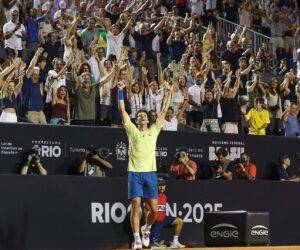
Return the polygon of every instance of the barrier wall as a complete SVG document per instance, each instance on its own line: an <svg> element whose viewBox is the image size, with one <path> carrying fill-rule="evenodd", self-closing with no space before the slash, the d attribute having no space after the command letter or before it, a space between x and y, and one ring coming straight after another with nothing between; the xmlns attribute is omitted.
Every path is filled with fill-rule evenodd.
<svg viewBox="0 0 300 250"><path fill-rule="evenodd" d="M125 178L111 178L103 179L91 177L63 176L38 176L0 175L0 249L86 249L101 249L117 247L128 247L131 234L128 218L129 204L127 198L127 184ZM206 181L190 182L173 180L167 182L168 208L169 214L182 217L185 222L180 240L186 245L204 245L203 224L204 212L211 211L245 210L252 211L270 211L270 225L269 232L271 240L271 245L300 245L300 215L299 217L300 203L299 199L300 189L299 183L286 183L271 181L258 181L254 182L242 181L225 182L221 181ZM172 230L166 229L162 239L168 242L172 239Z"/></svg>
<svg viewBox="0 0 300 250"><path fill-rule="evenodd" d="M0 173L10 174L19 172L22 162L23 153L34 146L39 150L42 162L49 174L78 174L77 170L83 156L85 148L89 145L93 144L106 154L107 158L113 165L113 169L106 172L109 177L121 177L126 176L126 172L128 159L128 142L124 129L119 129L100 127L84 127L46 126L27 124L0 124L0 139L1 143L0 160L1 164ZM275 179L276 165L278 161L278 155L284 152L290 154L292 162L290 169L294 174L299 174L300 162L300 140L280 137L240 135L212 134L173 132L168 132L162 131L158 138L157 149L157 154L158 168L168 169L173 160L176 149L182 146L189 147L191 158L198 163L198 177L204 179L208 177L209 168L207 162L215 159L215 150L219 147L224 147L228 149L231 159L239 158L242 152L246 151L250 154L252 162L257 166L258 172L258 179Z"/></svg>

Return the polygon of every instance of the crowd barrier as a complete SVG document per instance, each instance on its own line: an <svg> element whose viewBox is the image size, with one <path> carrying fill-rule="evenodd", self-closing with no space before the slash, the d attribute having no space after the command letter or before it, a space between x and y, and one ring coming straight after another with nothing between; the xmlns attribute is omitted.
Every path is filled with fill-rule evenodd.
<svg viewBox="0 0 300 250"><path fill-rule="evenodd" d="M28 149L35 148L39 151L41 161L50 175L56 174L65 175L71 174L76 175L86 147L91 144L98 148L103 157L113 164L113 169L107 171L107 176L112 177L127 177L128 143L126 134L124 129L106 127L60 126L24 124L6 124L2 123L0 126L0 139L1 143L0 160L1 163L0 174L11 174L19 172L23 162L23 155ZM159 136L156 150L158 170L161 172L168 171L170 165L174 160L174 156L179 147L186 146L189 150L191 159L197 162L198 166L197 178L202 179L207 179L210 171L211 162L215 160L215 152L219 147L223 147L227 149L229 153L229 157L233 160L240 157L241 153L246 152L250 155L251 160L257 167L257 179L276 179L278 156L283 153L289 153L292 163L290 168L291 174L299 175L300 159L300 139L269 136L234 135L224 134L201 133L185 132L170 132L162 131Z"/></svg>
<svg viewBox="0 0 300 250"><path fill-rule="evenodd" d="M129 247L131 236L129 217L130 206L127 197L127 182L125 178L103 178L70 176L38 176L0 175L0 249L73 249L101 249L121 247ZM270 245L300 245L299 229L300 219L299 183L264 181L251 182L245 181L215 181L189 182L177 180L167 181L167 189L168 203L167 210L169 215L183 217L184 225L179 241L190 246L204 246L204 212L237 210L258 211L267 211L270 215L270 227L266 229L270 237ZM172 241L173 229L165 229L161 238L167 242Z"/></svg>

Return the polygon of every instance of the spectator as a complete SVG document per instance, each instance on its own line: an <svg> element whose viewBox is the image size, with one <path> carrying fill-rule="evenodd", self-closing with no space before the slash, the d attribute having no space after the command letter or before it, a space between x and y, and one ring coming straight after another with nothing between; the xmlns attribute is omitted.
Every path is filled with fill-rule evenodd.
<svg viewBox="0 0 300 250"><path fill-rule="evenodd" d="M87 147L85 151L84 158L79 167L79 173L83 174L84 176L105 177L106 177L106 169L111 169L114 167L109 162L101 157L99 151L92 145L91 145Z"/></svg>
<svg viewBox="0 0 300 250"><path fill-rule="evenodd" d="M164 227L174 227L174 236L170 246L171 249L175 249L184 248L185 246L181 244L178 240L179 237L183 226L183 221L181 218L177 217L167 216L166 213L167 197L165 193L166 187L166 183L162 178L158 178L158 208L157 215L156 219L151 228L150 241L151 239L152 244L152 248L157 248L161 247L161 248L165 247L166 249L166 245L164 245L164 241L160 241L161 236L161 232ZM144 209L144 213L146 214L145 218L146 218L149 210L149 207L146 205Z"/></svg>
<svg viewBox="0 0 300 250"><path fill-rule="evenodd" d="M222 132L225 133L231 133L238 134L238 123L240 119L240 114L239 105L237 100L236 97L240 82L240 75L238 75L238 77L236 81L234 87L230 86L232 71L228 76L228 78L225 84L220 103L221 107L222 117Z"/></svg>
<svg viewBox="0 0 300 250"><path fill-rule="evenodd" d="M269 114L267 110L263 108L264 103L264 99L262 98L256 98L255 101L255 108L251 108L251 110L246 114L244 110L242 111L245 117L245 121L249 121L249 134L256 135L265 135L266 133L266 129L270 122Z"/></svg>
<svg viewBox="0 0 300 250"><path fill-rule="evenodd" d="M291 163L291 161L289 155L285 154L283 154L279 156L279 160L280 166L278 168L278 172L279 180L282 181L286 181L299 182L299 177L293 176L291 176L288 172L288 168L290 167Z"/></svg>
<svg viewBox="0 0 300 250"><path fill-rule="evenodd" d="M26 64L19 58L16 58L11 65L1 72L1 79L6 76L6 80L3 82L0 81L1 90L0 91L0 96L2 103L2 112L0 118L0 122L7 122L14 123L18 122L17 115L17 102L16 98L17 98L22 88L23 82L23 75L25 71ZM17 86L12 78L12 77L18 80ZM8 73L11 75L7 77ZM19 75L16 74L19 72Z"/></svg>
<svg viewBox="0 0 300 250"><path fill-rule="evenodd" d="M283 31L283 23L282 19L278 10L275 10L271 15L271 27L270 25L271 31L271 42L274 56L275 55L276 55L277 48L282 49L284 48Z"/></svg>
<svg viewBox="0 0 300 250"><path fill-rule="evenodd" d="M300 99L298 99L298 105L295 103L291 103L282 114L281 117L285 130L285 136L288 137L296 137L300 136L300 133L299 124L297 120L297 117L299 113L300 107Z"/></svg>
<svg viewBox="0 0 300 250"><path fill-rule="evenodd" d="M83 47L86 53L88 53L90 46L92 42L95 38L96 35L98 41L98 39L99 35L95 27L96 21L97 20L93 17L89 17L88 20L88 27L81 32L81 39L83 43Z"/></svg>
<svg viewBox="0 0 300 250"><path fill-rule="evenodd" d="M47 175L47 170L42 166L39 155L38 156L38 151L34 149L32 149L25 153L25 160L22 168L21 169L21 174L24 175Z"/></svg>
<svg viewBox="0 0 300 250"><path fill-rule="evenodd" d="M257 169L255 165L254 164L250 162L250 156L246 153L242 153L240 159L238 159L237 165L234 171L235 177L238 179L255 180L256 178Z"/></svg>
<svg viewBox="0 0 300 250"><path fill-rule="evenodd" d="M73 81L73 86L74 98L74 120L71 122L75 125L95 126L96 112L96 104L95 106L96 96L100 88L106 83L114 76L115 72L109 74L98 83L92 87L91 81L91 77L89 73L85 73L82 78L82 84L80 85L77 81Z"/></svg>
<svg viewBox="0 0 300 250"><path fill-rule="evenodd" d="M215 31L214 27L210 24L205 34L204 33L202 44L203 42L202 57L202 63L205 63L206 61L208 52L215 49L215 41L214 37L215 35Z"/></svg>
<svg viewBox="0 0 300 250"><path fill-rule="evenodd" d="M158 117L158 116L155 110L151 110L148 112L149 120L149 124L150 126L154 124L156 121Z"/></svg>
<svg viewBox="0 0 300 250"><path fill-rule="evenodd" d="M24 85L22 90L24 111L25 111L26 117L31 123L47 124L46 118L44 112L43 113L44 108L43 95L44 91L43 90L43 86L39 80L40 76L40 68L36 67L37 61L43 50L39 48L32 59L24 77Z"/></svg>
<svg viewBox="0 0 300 250"><path fill-rule="evenodd" d="M233 162L229 159L227 158L228 154L227 150L223 148L220 148L215 152L217 159L213 164L211 170L212 168L212 174L213 174L212 178L216 180L232 180L233 176L234 170Z"/></svg>
<svg viewBox="0 0 300 250"><path fill-rule="evenodd" d="M227 49L221 54L222 60L229 62L231 64L231 68L233 71L234 73L238 68L238 62L240 55L236 48L234 43L232 41L228 41L230 42L227 42Z"/></svg>
<svg viewBox="0 0 300 250"><path fill-rule="evenodd" d="M21 43L27 39L26 30L23 24L19 23L19 13L17 9L12 9L10 13L11 15L11 20L4 24L3 29L3 34L5 39L5 43L4 48L5 46L6 56L9 57L12 53L12 55L22 57L23 45ZM17 55L15 55L15 50L19 51Z"/></svg>
<svg viewBox="0 0 300 250"><path fill-rule="evenodd" d="M176 174L176 178L185 180L192 181L196 180L197 166L196 162L190 160L189 156L189 152L187 148L181 148L176 152L174 161L171 165L170 168L170 172L172 172Z"/></svg>
<svg viewBox="0 0 300 250"><path fill-rule="evenodd" d="M188 89L188 102L190 105L189 112L190 110L190 116L191 126L194 128L199 129L202 123L203 119L203 112L201 106L201 99L200 95L201 95L200 91L203 91L203 88L201 88L202 83L203 85L204 80L204 76L199 71L196 76L196 84L195 84Z"/></svg>
<svg viewBox="0 0 300 250"><path fill-rule="evenodd" d="M70 125L70 103L68 93L68 91L66 87L62 85L56 91L56 87L53 83L52 90L52 99L51 103L52 107L51 117L50 124L58 125L67 124L65 125Z"/></svg>
<svg viewBox="0 0 300 250"><path fill-rule="evenodd" d="M168 131L177 131L178 123L182 123L183 119L183 115L185 111L186 105L186 103L184 103L182 109L180 109L176 117L174 117L174 111L172 107L169 107L165 118L164 123L163 130Z"/></svg>

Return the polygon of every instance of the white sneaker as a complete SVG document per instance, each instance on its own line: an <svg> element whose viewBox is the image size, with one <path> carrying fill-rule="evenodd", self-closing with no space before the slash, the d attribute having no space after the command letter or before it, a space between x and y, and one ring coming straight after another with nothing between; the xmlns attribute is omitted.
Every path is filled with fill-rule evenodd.
<svg viewBox="0 0 300 250"><path fill-rule="evenodd" d="M150 231L146 229L146 225L145 225L141 227L142 239L142 244L146 247L148 247L150 244Z"/></svg>
<svg viewBox="0 0 300 250"><path fill-rule="evenodd" d="M132 249L135 250L142 250L142 242L140 241L136 241L136 240L132 242Z"/></svg>
<svg viewBox="0 0 300 250"><path fill-rule="evenodd" d="M182 244L178 241L174 242L175 241L171 242L171 244L169 248L172 249L179 249L187 247L186 246Z"/></svg>

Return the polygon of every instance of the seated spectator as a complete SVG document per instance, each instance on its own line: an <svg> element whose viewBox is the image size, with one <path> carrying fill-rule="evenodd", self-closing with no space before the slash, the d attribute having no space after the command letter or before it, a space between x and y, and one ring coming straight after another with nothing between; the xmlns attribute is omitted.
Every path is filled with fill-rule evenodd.
<svg viewBox="0 0 300 250"><path fill-rule="evenodd" d="M172 172L176 174L176 178L185 180L194 181L196 177L197 169L197 163L189 159L189 153L187 148L182 148L178 150L178 151L175 155L175 160L170 167L170 172Z"/></svg>
<svg viewBox="0 0 300 250"><path fill-rule="evenodd" d="M298 182L300 181L299 177L294 176L290 176L287 169L290 167L291 163L291 161L289 155L285 154L283 154L279 156L279 160L280 166L278 168L278 172L279 180L282 181L287 181Z"/></svg>
<svg viewBox="0 0 300 250"><path fill-rule="evenodd" d="M109 162L101 157L99 151L92 145L91 145L87 147L85 151L84 158L79 167L79 173L83 174L84 176L105 177L106 177L105 169L111 169L114 167Z"/></svg>
<svg viewBox="0 0 300 250"><path fill-rule="evenodd" d="M240 159L238 159L236 167L234 171L235 177L235 178L240 179L251 180L255 180L256 178L257 169L255 165L254 164L250 162L250 156L246 153L242 153Z"/></svg>
<svg viewBox="0 0 300 250"><path fill-rule="evenodd" d="M229 159L227 158L228 154L227 150L223 148L220 148L215 152L217 159L213 164L211 168L213 176L212 175L212 179L219 180L232 180L234 171L234 167L233 162Z"/></svg>
<svg viewBox="0 0 300 250"><path fill-rule="evenodd" d="M266 129L270 123L269 112L263 107L264 105L264 99L262 98L256 98L255 103L255 108L252 108L247 114L243 109L242 112L244 115L246 121L249 121L249 134L256 135L265 135L266 133Z"/></svg>
<svg viewBox="0 0 300 250"><path fill-rule="evenodd" d="M24 175L47 175L47 170L42 166L39 155L38 156L38 151L34 149L32 149L25 153L25 160L23 166L21 170L21 174Z"/></svg>

